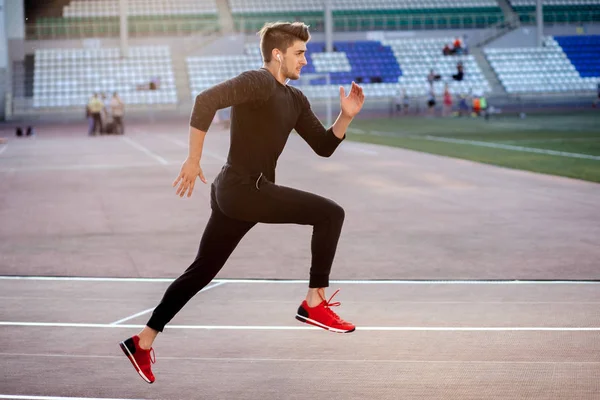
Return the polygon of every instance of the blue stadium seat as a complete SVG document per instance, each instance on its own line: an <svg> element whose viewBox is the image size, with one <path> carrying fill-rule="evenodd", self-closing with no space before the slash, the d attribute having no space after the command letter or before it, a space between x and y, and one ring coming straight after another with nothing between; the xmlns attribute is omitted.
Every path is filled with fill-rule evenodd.
<svg viewBox="0 0 600 400"><path fill-rule="evenodd" d="M337 41L333 43L335 50L345 53L351 68L351 71L335 72L331 72L331 84L347 84L357 80L367 83L375 82L378 83L394 83L398 82L398 78L402 75L402 71L390 46L384 46L378 41L363 41L349 42ZM325 44L322 42L309 42L307 45L307 66L303 68L303 73L313 73L317 72L312 58L312 54L317 53L321 53L325 51ZM317 85L325 85L325 79L313 79L310 84Z"/></svg>
<svg viewBox="0 0 600 400"><path fill-rule="evenodd" d="M558 36L554 38L559 44L571 62L579 73L581 77L600 77L600 35L578 35L576 36Z"/></svg>

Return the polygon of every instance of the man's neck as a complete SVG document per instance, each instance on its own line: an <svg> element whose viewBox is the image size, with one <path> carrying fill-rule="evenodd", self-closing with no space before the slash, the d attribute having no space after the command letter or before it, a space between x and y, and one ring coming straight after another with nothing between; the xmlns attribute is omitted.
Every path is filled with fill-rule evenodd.
<svg viewBox="0 0 600 400"><path fill-rule="evenodd" d="M275 78L275 79L283 85L286 85L287 80L284 75L280 72L280 66L278 63L272 62L270 63L265 63L263 64L263 68L267 69Z"/></svg>

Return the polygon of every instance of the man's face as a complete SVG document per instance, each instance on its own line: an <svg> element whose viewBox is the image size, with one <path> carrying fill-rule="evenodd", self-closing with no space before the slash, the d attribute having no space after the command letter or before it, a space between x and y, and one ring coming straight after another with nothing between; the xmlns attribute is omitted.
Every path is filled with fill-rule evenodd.
<svg viewBox="0 0 600 400"><path fill-rule="evenodd" d="M301 69L308 63L305 56L306 50L306 43L300 40L296 40L292 46L288 47L285 53L282 57L282 73L285 77L290 79L295 80L299 79Z"/></svg>

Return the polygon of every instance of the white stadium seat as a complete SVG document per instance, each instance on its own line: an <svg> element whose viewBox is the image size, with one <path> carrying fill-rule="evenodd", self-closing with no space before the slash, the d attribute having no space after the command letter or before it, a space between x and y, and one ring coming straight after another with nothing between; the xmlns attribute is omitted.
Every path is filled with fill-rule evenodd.
<svg viewBox="0 0 600 400"><path fill-rule="evenodd" d="M595 79L582 78L560 46L551 36L544 39L544 47L538 48L533 47L525 48L493 48L483 49L490 64L496 73L500 81L508 93L540 93L586 91L595 89Z"/></svg>
<svg viewBox="0 0 600 400"><path fill-rule="evenodd" d="M94 92L105 92L108 96L117 91L126 104L173 104L177 102L174 77L169 48L165 46L129 47L129 57L122 59L119 48L69 49L43 49L35 51L33 101L34 107L57 107L84 106ZM149 91L137 91L137 85L148 84L154 77L160 80L159 90Z"/></svg>

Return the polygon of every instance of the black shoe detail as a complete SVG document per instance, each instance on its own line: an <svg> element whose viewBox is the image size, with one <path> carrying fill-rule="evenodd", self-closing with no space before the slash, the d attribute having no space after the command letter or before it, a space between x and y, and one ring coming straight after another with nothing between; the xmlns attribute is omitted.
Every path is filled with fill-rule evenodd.
<svg viewBox="0 0 600 400"><path fill-rule="evenodd" d="M308 314L307 310L302 307L302 305L298 308L297 315L294 317L299 321L305 323L307 323Z"/></svg>
<svg viewBox="0 0 600 400"><path fill-rule="evenodd" d="M132 355L135 354L136 350L135 344L134 343L133 338L130 338L122 342L127 348Z"/></svg>
<svg viewBox="0 0 600 400"><path fill-rule="evenodd" d="M308 314L307 310L305 310L301 305L298 309L297 313L298 315L303 317L308 318L309 314Z"/></svg>

